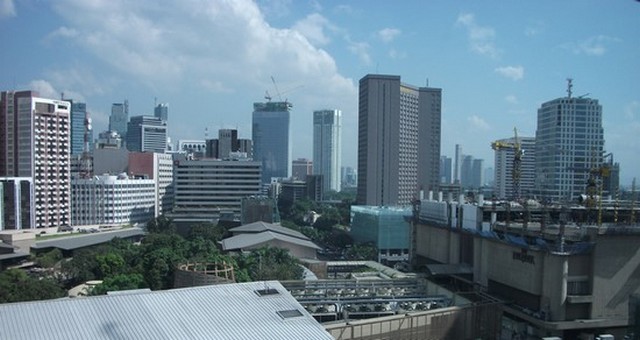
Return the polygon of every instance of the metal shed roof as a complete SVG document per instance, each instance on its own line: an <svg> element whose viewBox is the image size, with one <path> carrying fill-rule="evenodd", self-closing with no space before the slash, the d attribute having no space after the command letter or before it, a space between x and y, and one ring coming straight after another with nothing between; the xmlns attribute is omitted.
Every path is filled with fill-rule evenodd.
<svg viewBox="0 0 640 340"><path fill-rule="evenodd" d="M221 241L223 250L232 250L250 248L273 240L277 240L310 248L317 249L321 249L320 247L307 239L302 239L268 231L257 233L242 234L230 237Z"/></svg>
<svg viewBox="0 0 640 340"><path fill-rule="evenodd" d="M31 248L36 250L50 248L58 248L64 250L71 250L108 242L114 238L118 237L121 238L125 238L145 235L145 231L139 228L128 228L114 231L107 231L77 236L72 236L36 242Z"/></svg>
<svg viewBox="0 0 640 340"><path fill-rule="evenodd" d="M101 296L74 299L70 298L0 305L0 338L7 339L183 339L333 339L328 332L276 281L270 281L197 287L170 290ZM259 295L256 291L267 288L277 290L278 294Z"/></svg>
<svg viewBox="0 0 640 340"><path fill-rule="evenodd" d="M257 221L259 222L255 222L230 229L229 231L235 234L240 233L260 233L266 231L270 231L289 236L303 239L308 240L308 237L301 233L297 231L279 225L268 223L261 221Z"/></svg>

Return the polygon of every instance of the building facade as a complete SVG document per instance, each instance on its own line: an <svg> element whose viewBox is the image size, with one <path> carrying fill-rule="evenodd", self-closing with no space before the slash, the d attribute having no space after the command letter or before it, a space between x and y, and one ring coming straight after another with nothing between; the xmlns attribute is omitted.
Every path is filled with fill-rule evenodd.
<svg viewBox="0 0 640 340"><path fill-rule="evenodd" d="M292 161L292 178L295 179L305 181L308 175L313 175L313 161L305 158L300 158Z"/></svg>
<svg viewBox="0 0 640 340"><path fill-rule="evenodd" d="M126 145L128 150L132 151L143 152L148 151L162 153L166 152L167 142L167 128L166 121L164 121L159 118L151 116L135 116L130 119L128 126L127 139Z"/></svg>
<svg viewBox="0 0 640 340"><path fill-rule="evenodd" d="M0 147L0 177L31 177L34 181L34 194L35 218L32 228L42 228L70 225L69 201L70 197L70 166L69 162L70 144L70 120L71 104L66 101L39 98L35 92L28 91L2 92L0 96Z"/></svg>
<svg viewBox="0 0 640 340"><path fill-rule="evenodd" d="M174 207L172 216L174 220L199 222L208 221L217 221L223 213L233 213L238 220L241 216L241 203L243 198L250 196L258 196L261 192L261 162L246 160L227 161L214 159L189 160L181 155L175 155L174 166Z"/></svg>
<svg viewBox="0 0 640 340"><path fill-rule="evenodd" d="M536 137L536 167L535 190L537 195L542 198L554 202L565 202L574 200L581 195L585 193L590 169L601 167L603 163L604 149L604 136L602 124L602 108L597 99L582 97L571 97L570 86L567 97L555 99L542 104L538 111Z"/></svg>
<svg viewBox="0 0 640 340"><path fill-rule="evenodd" d="M351 229L350 233L356 243L372 243L378 251L378 262L384 263L405 261L409 261L410 235L411 226L407 218L411 216L412 212L410 208L383 207L371 206L351 206Z"/></svg>
<svg viewBox="0 0 640 340"><path fill-rule="evenodd" d="M447 184L451 184L452 182L452 161L451 157L441 156L440 165L440 179L441 183Z"/></svg>
<svg viewBox="0 0 640 340"><path fill-rule="evenodd" d="M357 202L361 205L408 205L418 196L420 191L438 188L439 181L441 98L441 89L423 87L419 88L401 83L400 76L378 75L368 75L360 80L360 86L358 132L358 179Z"/></svg>
<svg viewBox="0 0 640 340"><path fill-rule="evenodd" d="M85 131L87 134L87 138L86 143L89 154L93 148L93 131L91 127L89 116L86 109L86 103L78 102L71 102L71 155L80 155L84 152L85 146Z"/></svg>
<svg viewBox="0 0 640 340"><path fill-rule="evenodd" d="M503 199L505 198L514 199L514 192L513 171L515 151L511 148L502 148L495 151L494 157L495 191L497 198ZM535 137L518 137L518 141L522 150L520 169L520 196L524 198L531 197L534 188L535 176L535 164L536 160ZM495 141L507 145L515 145L515 138L508 138Z"/></svg>
<svg viewBox="0 0 640 340"><path fill-rule="evenodd" d="M126 176L101 175L90 179L72 179L72 226L99 225L120 225L140 223L145 223L154 217L154 213L156 201L154 179L131 179Z"/></svg>
<svg viewBox="0 0 640 340"><path fill-rule="evenodd" d="M109 131L116 131L119 135L123 137L127 136L127 132L129 119L129 109L128 100L124 100L124 103L113 103L112 105L111 114L109 118Z"/></svg>
<svg viewBox="0 0 640 340"><path fill-rule="evenodd" d="M253 159L262 163L262 183L266 184L271 182L271 178L290 178L291 160L290 125L290 116L291 104L286 102L279 102L254 103L254 108L252 119Z"/></svg>
<svg viewBox="0 0 640 340"><path fill-rule="evenodd" d="M164 103L160 103L155 106L154 111L154 116L159 119L166 122L168 121L168 104Z"/></svg>
<svg viewBox="0 0 640 340"><path fill-rule="evenodd" d="M33 200L33 195L34 189L32 177L0 177L0 230L10 230L31 229L35 222L35 208Z"/></svg>
<svg viewBox="0 0 640 340"><path fill-rule="evenodd" d="M321 110L313 112L313 174L323 175L324 179L324 191L330 190L341 191L341 181L340 174L342 154L342 112L339 110Z"/></svg>
<svg viewBox="0 0 640 340"><path fill-rule="evenodd" d="M129 153L128 164L128 172L130 177L137 178L146 178L154 180L155 190L155 206L154 217L157 217L172 210L173 204L173 159L171 154L147 152L141 153L133 152Z"/></svg>

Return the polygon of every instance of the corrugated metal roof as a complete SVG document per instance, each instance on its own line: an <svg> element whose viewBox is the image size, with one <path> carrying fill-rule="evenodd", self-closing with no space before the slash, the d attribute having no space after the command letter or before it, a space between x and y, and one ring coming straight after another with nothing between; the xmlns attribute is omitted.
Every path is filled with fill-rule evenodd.
<svg viewBox="0 0 640 340"><path fill-rule="evenodd" d="M269 231L264 231L264 232L252 234L242 234L230 237L221 241L222 246L225 251L229 250L244 249L260 245L260 244L274 240L279 240L285 242L315 249L322 249L318 246L310 241L284 235Z"/></svg>
<svg viewBox="0 0 640 340"><path fill-rule="evenodd" d="M83 298L51 300L0 305L0 339L7 339L192 339L333 339L327 331L276 281L218 285L159 291ZM280 291L277 295L258 296L255 291L266 287ZM302 316L283 319L277 312L298 310Z"/></svg>
<svg viewBox="0 0 640 340"><path fill-rule="evenodd" d="M303 234L289 228L283 227L279 225L268 223L262 221L259 221L233 228L228 231L235 233L260 233L266 231L270 231L302 239L308 240L309 238Z"/></svg>
<svg viewBox="0 0 640 340"><path fill-rule="evenodd" d="M126 229L111 231L107 231L77 236L72 236L36 242L31 248L35 249L58 248L64 250L71 250L108 242L114 238L118 237L121 238L125 238L144 235L145 231L140 228L128 228Z"/></svg>

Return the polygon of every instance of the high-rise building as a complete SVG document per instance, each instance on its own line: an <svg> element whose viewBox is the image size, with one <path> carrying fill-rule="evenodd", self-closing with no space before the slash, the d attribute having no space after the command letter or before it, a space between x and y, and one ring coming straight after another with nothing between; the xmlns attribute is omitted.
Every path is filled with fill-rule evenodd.
<svg viewBox="0 0 640 340"><path fill-rule="evenodd" d="M323 175L324 187L325 191L332 190L337 191L341 191L341 180L340 176L342 145L341 141L342 127L342 114L340 110L319 110L313 112L313 174Z"/></svg>
<svg viewBox="0 0 640 340"><path fill-rule="evenodd" d="M137 178L146 178L154 180L155 190L155 209L154 216L157 217L167 212L171 211L173 203L173 160L171 154L148 152L131 152L128 156L128 172L130 177Z"/></svg>
<svg viewBox="0 0 640 340"><path fill-rule="evenodd" d="M159 105L158 103L154 109L154 116L159 119L166 122L168 121L168 104L164 103L160 103Z"/></svg>
<svg viewBox="0 0 640 340"><path fill-rule="evenodd" d="M304 158L300 158L292 161L292 175L293 179L301 180L302 181L306 181L307 176L313 174L313 163L311 160Z"/></svg>
<svg viewBox="0 0 640 340"><path fill-rule="evenodd" d="M577 199L581 194L585 194L590 168L600 168L603 164L604 148L604 136L602 124L602 108L597 99L585 97L572 97L571 92L572 85L570 79L566 97L559 98L543 103L538 110L536 138L536 167L535 192L539 197L554 202L567 202Z"/></svg>
<svg viewBox="0 0 640 340"><path fill-rule="evenodd" d="M419 196L420 191L437 190L439 183L441 100L441 89L424 87L416 87L401 83L400 76L378 75L368 75L360 80L358 158L358 179L357 202L361 205L407 205Z"/></svg>
<svg viewBox="0 0 640 340"><path fill-rule="evenodd" d="M513 176L513 171L515 151L513 148L502 148L495 151L494 162L495 160L495 195L501 199L515 199ZM520 197L525 198L531 197L532 192L534 188L536 156L535 141L535 137L518 137L518 141L522 152L520 168ZM511 138L503 139L496 141L496 143L501 143L505 145L515 145L515 137Z"/></svg>
<svg viewBox="0 0 640 340"><path fill-rule="evenodd" d="M69 200L70 196L70 167L69 163L70 121L71 104L67 101L39 98L35 92L30 91L10 92L0 93L0 177L31 177L34 182L34 193L33 200L35 208L33 228L59 227L70 224Z"/></svg>
<svg viewBox="0 0 640 340"><path fill-rule="evenodd" d="M452 159L449 157L445 156L441 156L440 165L440 181L441 183L450 184L452 183Z"/></svg>
<svg viewBox="0 0 640 340"><path fill-rule="evenodd" d="M210 139L206 140L206 158L228 159L236 157L235 153L241 153L247 156L245 158L252 158L252 141L249 139L242 139L238 138L238 131L235 129L220 129L218 132L218 139Z"/></svg>
<svg viewBox="0 0 640 340"><path fill-rule="evenodd" d="M356 170L352 167L342 167L341 169L342 187L343 190L347 188L356 188L357 186L357 174Z"/></svg>
<svg viewBox="0 0 640 340"><path fill-rule="evenodd" d="M167 128L166 121L164 121L159 118L151 116L135 116L130 119L127 131L126 145L128 150L140 152L150 151L154 152L163 153L166 151L167 142Z"/></svg>
<svg viewBox="0 0 640 340"><path fill-rule="evenodd" d="M109 118L109 130L118 132L119 136L127 136L127 132L129 119L129 113L128 100L124 100L124 103L113 103L112 105L111 114Z"/></svg>
<svg viewBox="0 0 640 340"><path fill-rule="evenodd" d="M31 229L35 222L34 215L35 208L33 200L33 177L0 177L0 230L10 230Z"/></svg>
<svg viewBox="0 0 640 340"><path fill-rule="evenodd" d="M290 128L290 114L291 104L286 102L279 102L254 103L254 108L252 120L253 159L262 163L262 181L264 185L270 183L272 178L286 178L290 177L291 166L290 163L291 159Z"/></svg>
<svg viewBox="0 0 640 340"><path fill-rule="evenodd" d="M93 148L93 131L90 124L86 123L89 118L86 108L86 103L71 101L71 155L80 155L84 152L85 144L85 131L87 134L87 144L88 152L91 152Z"/></svg>
<svg viewBox="0 0 640 340"><path fill-rule="evenodd" d="M462 166L463 158L462 149L461 145L457 144L455 146L454 164L452 165L454 166L453 171L453 183L461 184L461 178Z"/></svg>

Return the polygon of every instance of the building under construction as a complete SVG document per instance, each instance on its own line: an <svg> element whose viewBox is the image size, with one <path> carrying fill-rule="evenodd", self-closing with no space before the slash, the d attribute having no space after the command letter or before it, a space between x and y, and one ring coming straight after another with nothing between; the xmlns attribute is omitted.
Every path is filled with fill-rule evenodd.
<svg viewBox="0 0 640 340"><path fill-rule="evenodd" d="M634 201L603 201L598 198L595 205L544 205L532 200L512 201L484 201L481 195L476 202L445 200L440 196L415 203L414 212L412 255L412 265L429 273L437 280L471 283L476 291L484 292L505 301L500 339L538 339L546 337L557 337L567 339L591 339L602 334L626 335L629 322L629 295L640 293L640 226L635 218L640 212Z"/></svg>

